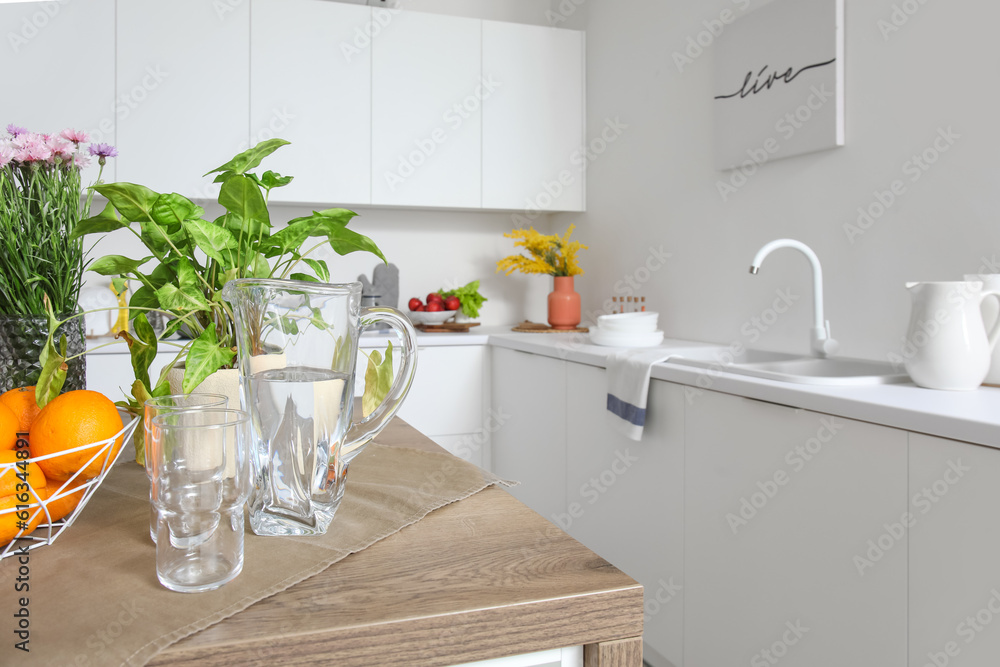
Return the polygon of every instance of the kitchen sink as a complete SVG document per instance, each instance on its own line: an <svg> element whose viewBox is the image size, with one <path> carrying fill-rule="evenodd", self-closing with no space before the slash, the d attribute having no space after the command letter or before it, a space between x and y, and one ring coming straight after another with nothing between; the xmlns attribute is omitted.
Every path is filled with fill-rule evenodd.
<svg viewBox="0 0 1000 667"><path fill-rule="evenodd" d="M888 363L840 357L824 358L754 350L748 350L736 357L724 350L717 350L712 352L690 353L669 358L669 363L714 371L719 371L771 380L802 384L854 386L904 383L909 381L909 376Z"/></svg>

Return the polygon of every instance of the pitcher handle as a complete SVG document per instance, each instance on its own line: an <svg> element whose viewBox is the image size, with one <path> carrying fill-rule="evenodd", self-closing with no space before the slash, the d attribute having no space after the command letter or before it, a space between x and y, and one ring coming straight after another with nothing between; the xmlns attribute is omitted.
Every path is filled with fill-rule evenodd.
<svg viewBox="0 0 1000 667"><path fill-rule="evenodd" d="M998 315L997 319L992 328L988 333L988 342L991 351L995 349L997 343L1000 336L1000 315ZM1000 291L992 291L984 291L981 295L980 305L986 298L993 297L997 298L998 306L1000 306Z"/></svg>
<svg viewBox="0 0 1000 667"><path fill-rule="evenodd" d="M409 390L416 370L417 345L416 334L410 321L398 310L387 307L376 307L361 309L362 330L380 322L385 323L400 334L403 342L402 364L389 391L383 400L369 416L351 425L341 449L342 460L346 463L350 462L388 423L396 414Z"/></svg>

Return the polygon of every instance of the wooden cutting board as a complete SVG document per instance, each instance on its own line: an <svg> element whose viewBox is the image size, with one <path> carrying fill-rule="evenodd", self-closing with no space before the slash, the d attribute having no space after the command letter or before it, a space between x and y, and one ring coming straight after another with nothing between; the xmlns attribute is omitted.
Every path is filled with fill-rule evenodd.
<svg viewBox="0 0 1000 667"><path fill-rule="evenodd" d="M469 332L471 327L481 326L479 322L446 322L439 324L416 324L415 328L420 331L426 333L462 333Z"/></svg>

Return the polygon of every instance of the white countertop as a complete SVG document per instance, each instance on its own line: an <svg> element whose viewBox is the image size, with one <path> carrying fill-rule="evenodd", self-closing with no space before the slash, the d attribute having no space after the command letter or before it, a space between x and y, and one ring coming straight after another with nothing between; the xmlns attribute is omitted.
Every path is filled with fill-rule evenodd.
<svg viewBox="0 0 1000 667"><path fill-rule="evenodd" d="M654 365L652 378L692 387L692 391L711 390L931 435L1000 448L1000 389L984 387L972 392L953 392L924 389L911 384L846 387L807 385L772 381L718 371L709 371L668 363ZM590 344L588 334L543 334L513 333L508 326L480 326L467 333L417 333L418 345L422 347L480 345L491 345L605 368L607 357L617 349ZM682 356L685 351L721 350L725 346L681 340L665 340L661 347L665 354ZM391 333L365 333L359 341L362 349L384 348ZM127 346L119 340L115 345L96 350L91 354L127 354ZM106 338L88 340L88 350L114 340ZM164 347L161 351L167 353L173 348Z"/></svg>
<svg viewBox="0 0 1000 667"><path fill-rule="evenodd" d="M668 363L654 365L652 378L693 387L691 392L706 389L931 435L1000 448L1000 389L984 387L972 392L955 392L924 389L912 384L842 387L807 385L773 381L718 371L709 371ZM590 344L587 334L522 334L509 332L492 334L488 342L492 345L606 368L606 358L617 349ZM660 346L666 354L682 355L687 350L721 349L725 346L678 340L667 340Z"/></svg>

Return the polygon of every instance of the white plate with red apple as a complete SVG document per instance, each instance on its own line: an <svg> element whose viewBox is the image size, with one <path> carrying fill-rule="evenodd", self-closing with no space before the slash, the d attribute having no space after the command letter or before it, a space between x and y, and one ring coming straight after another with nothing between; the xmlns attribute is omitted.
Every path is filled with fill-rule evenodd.
<svg viewBox="0 0 1000 667"><path fill-rule="evenodd" d="M409 311L408 316L413 323L426 325L441 324L459 314L460 310L460 300L454 296L446 298L437 293L431 292L424 302L415 297L410 299L408 303Z"/></svg>

